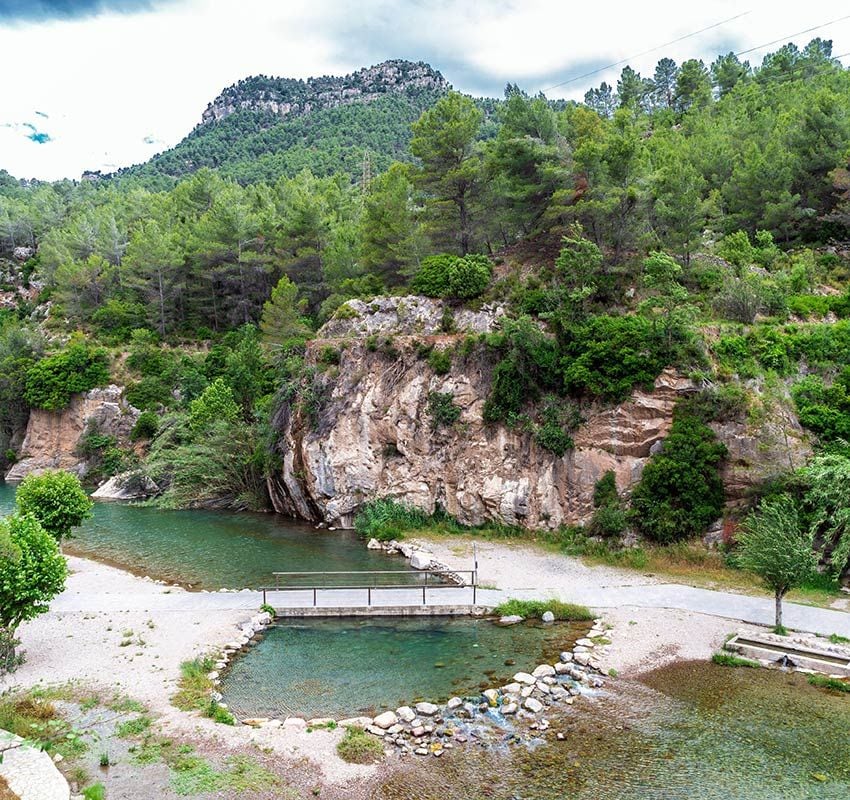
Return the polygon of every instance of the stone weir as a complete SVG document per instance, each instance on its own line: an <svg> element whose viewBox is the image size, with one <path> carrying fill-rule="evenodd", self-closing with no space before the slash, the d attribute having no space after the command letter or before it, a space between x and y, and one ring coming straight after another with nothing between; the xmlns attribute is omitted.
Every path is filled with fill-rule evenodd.
<svg viewBox="0 0 850 800"><path fill-rule="evenodd" d="M615 406L592 405L583 409L584 423L573 435L575 447L560 458L536 443L527 431L483 422L482 411L491 386L492 360L476 345L464 356L458 352L467 336L493 331L504 312L499 306L454 310L454 334L444 334L444 303L420 297L397 297L347 303L344 312L323 327L309 347L308 360L318 368L310 388L312 414L283 405L274 419L282 468L269 480L269 489L276 511L331 525L350 526L357 510L368 498L393 497L431 513L439 506L466 525L495 521L535 528L553 528L586 520L593 511L592 499L595 482L608 470L614 471L619 491L628 492L639 479L643 467L671 428L673 407L679 397L696 389L691 380L670 370L661 373L652 391L636 391L628 400ZM428 409L432 393L449 394L460 412L455 424L435 426ZM453 349L450 371L438 375L423 356L423 347Z"/></svg>

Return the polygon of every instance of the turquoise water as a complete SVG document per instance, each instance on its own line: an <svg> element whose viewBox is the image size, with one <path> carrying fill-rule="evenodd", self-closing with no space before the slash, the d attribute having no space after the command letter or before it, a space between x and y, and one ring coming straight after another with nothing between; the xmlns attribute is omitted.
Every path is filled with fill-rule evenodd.
<svg viewBox="0 0 850 800"><path fill-rule="evenodd" d="M804 676L775 671L725 668L706 662L685 662L657 670L640 681L610 680L603 695L583 698L565 712L548 713L552 733L562 732L564 741L550 737L545 745L532 749L517 746L497 753L468 748L453 751L446 763L413 761L402 771L385 780L372 796L381 800L460 800L483 797L493 800L798 800L847 800L850 796L850 696L830 694L808 685Z"/></svg>
<svg viewBox="0 0 850 800"><path fill-rule="evenodd" d="M406 570L405 560L368 550L352 531L321 531L278 515L191 510L169 511L110 502L100 502L95 505L93 517L75 532L75 537L64 545L65 552L96 558L136 572L198 588L210 589L255 587L268 584L274 571ZM14 487L0 482L0 515L9 514L14 508ZM394 583L405 576L393 576Z"/></svg>
<svg viewBox="0 0 850 800"><path fill-rule="evenodd" d="M501 627L486 619L419 618L395 619L313 619L299 623L282 623L268 629L263 639L234 661L223 681L224 700L240 717L331 716L337 718L374 713L418 700L439 702L492 686L505 684L518 669L532 669L544 660L551 660L577 637L570 625L523 625ZM516 665L504 663L508 656Z"/></svg>

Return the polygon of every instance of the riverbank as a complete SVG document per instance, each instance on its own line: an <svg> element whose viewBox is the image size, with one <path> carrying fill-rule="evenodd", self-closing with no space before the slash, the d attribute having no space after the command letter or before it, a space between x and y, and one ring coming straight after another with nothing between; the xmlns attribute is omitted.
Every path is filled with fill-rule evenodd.
<svg viewBox="0 0 850 800"><path fill-rule="evenodd" d="M282 772L294 770L322 788L322 797L362 797L377 775L375 767L347 764L335 753L342 731L286 726L270 729L218 725L205 718L179 711L169 701L177 689L180 663L236 639L241 626L257 613L261 596L254 592L190 592L178 586L163 585L98 562L71 556L68 560L71 572L65 592L54 601L50 612L20 627L20 634L28 661L13 675L0 682L0 689L25 689L66 684L122 694L146 705L160 735L191 741L200 753L264 753ZM709 615L682 608L648 607L628 599L638 597L661 606L668 586L654 578L612 568L587 566L578 560L524 545L485 543L477 547L484 603L504 597L559 597L563 600L585 602L587 597L614 598L593 606L617 632L600 656L600 669L630 679L676 661L708 659L733 631L752 629L736 620L736 608L721 608L728 597L718 592L717 608ZM442 540L428 543L438 558L456 568L469 567L468 541ZM831 614L850 623L850 615L797 606L808 613ZM411 694L417 689L411 676ZM753 599L732 597L735 602Z"/></svg>

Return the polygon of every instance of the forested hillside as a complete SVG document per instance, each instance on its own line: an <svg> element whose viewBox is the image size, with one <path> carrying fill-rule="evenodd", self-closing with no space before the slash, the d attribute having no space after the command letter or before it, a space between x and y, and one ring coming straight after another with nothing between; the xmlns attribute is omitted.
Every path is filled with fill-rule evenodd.
<svg viewBox="0 0 850 800"><path fill-rule="evenodd" d="M601 490L595 529L616 536L629 524L648 537L666 541L700 533L722 513L724 497L716 473L726 454L708 425L736 418L757 425L790 403L818 450L803 474L780 464L762 491L795 491L840 572L850 551L850 510L833 490L850 476L850 100L850 73L831 57L831 43L816 39L802 51L788 44L754 68L727 54L710 65L662 59L651 79L624 68L616 89L603 84L580 103L554 105L510 86L503 101L485 104L454 92L423 91L319 110L280 123L271 111L237 110L194 131L180 146L116 181L23 185L4 175L0 183L0 240L5 274L0 349L0 428L10 461L29 407L59 408L66 399L58 389L71 373L102 383L105 370L127 387L130 401L145 411L136 436L146 444L145 467L166 488L165 502L180 505L215 495L235 505L264 506L264 475L276 468L271 418L283 406L316 420L340 354L332 348L304 359L305 342L324 321L353 314L347 299L414 293L446 299L445 333L453 332L451 309L500 303L507 315L499 331L459 342L448 354L422 346L423 364L438 374L445 360L478 354L493 370L484 420L525 432L558 457L568 457L586 405L615 403L673 366L704 389L677 409L673 432L629 499ZM109 457L108 474L138 462L138 450L116 453L112 442L93 441ZM457 418L451 397L435 399L434 413L450 427ZM390 355L393 342L370 343Z"/></svg>

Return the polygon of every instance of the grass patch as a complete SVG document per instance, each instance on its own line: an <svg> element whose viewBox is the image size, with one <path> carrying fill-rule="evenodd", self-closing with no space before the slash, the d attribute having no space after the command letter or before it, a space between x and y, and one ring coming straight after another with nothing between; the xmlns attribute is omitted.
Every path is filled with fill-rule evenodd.
<svg viewBox="0 0 850 800"><path fill-rule="evenodd" d="M337 753L345 762L360 764L369 764L381 758L384 754L383 747L379 740L365 732L363 728L353 726L347 728L344 736L337 746Z"/></svg>
<svg viewBox="0 0 850 800"><path fill-rule="evenodd" d="M828 637L828 641L833 644L850 644L850 638L849 638L833 633Z"/></svg>
<svg viewBox="0 0 850 800"><path fill-rule="evenodd" d="M761 668L761 664L756 661L738 656L728 652L717 652L712 657L712 662L718 665L730 667Z"/></svg>
<svg viewBox="0 0 850 800"><path fill-rule="evenodd" d="M211 656L203 656L182 663L180 667L181 677L178 683L179 691L172 698L172 704L182 711L199 711L205 716L221 724L235 725L236 721L235 717L226 709L221 708L210 696L214 683L206 676L214 669L215 659Z"/></svg>
<svg viewBox="0 0 850 800"><path fill-rule="evenodd" d="M60 716L52 702L30 692L22 695L3 697L0 701L0 729L6 730L32 742L52 755L59 754L66 759L72 759L82 755L89 747L82 737L82 733L74 728Z"/></svg>
<svg viewBox="0 0 850 800"><path fill-rule="evenodd" d="M100 782L84 789L82 793L84 800L105 800L106 795L105 788Z"/></svg>
<svg viewBox="0 0 850 800"><path fill-rule="evenodd" d="M521 600L512 598L496 607L492 612L499 616L508 616L517 615L527 618L541 618L546 611L552 612L556 620L571 621L586 621L595 619L593 613L586 607L581 605L563 602L558 600Z"/></svg>
<svg viewBox="0 0 850 800"><path fill-rule="evenodd" d="M844 680L817 674L813 674L808 677L809 684L818 688L822 688L832 692L843 693L850 693L850 682Z"/></svg>
<svg viewBox="0 0 850 800"><path fill-rule="evenodd" d="M116 735L120 738L128 738L141 735L147 731L151 725L151 718L145 715L123 722L116 727Z"/></svg>
<svg viewBox="0 0 850 800"><path fill-rule="evenodd" d="M227 760L225 770L219 770L208 761L192 752L179 754L170 765L172 771L171 786L175 793L181 796L185 796L227 791L244 792L261 792L278 786L279 780L277 776L246 756L235 756Z"/></svg>

